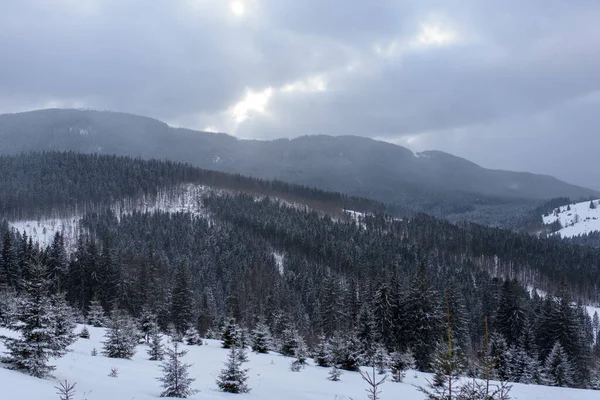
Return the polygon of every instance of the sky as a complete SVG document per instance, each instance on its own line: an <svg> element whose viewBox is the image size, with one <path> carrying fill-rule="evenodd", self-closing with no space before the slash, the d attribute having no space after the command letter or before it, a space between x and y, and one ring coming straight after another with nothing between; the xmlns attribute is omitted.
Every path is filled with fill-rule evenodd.
<svg viewBox="0 0 600 400"><path fill-rule="evenodd" d="M441 1L353 0L0 0L0 114L55 107L86 108L127 112L153 117L173 125L201 130L225 132L241 138L268 139L316 134L365 136L405 146L415 151L440 150L464 157L486 167L550 174L576 184L600 189L598 157L600 141L600 5L597 0L502 0L447 0Z"/></svg>

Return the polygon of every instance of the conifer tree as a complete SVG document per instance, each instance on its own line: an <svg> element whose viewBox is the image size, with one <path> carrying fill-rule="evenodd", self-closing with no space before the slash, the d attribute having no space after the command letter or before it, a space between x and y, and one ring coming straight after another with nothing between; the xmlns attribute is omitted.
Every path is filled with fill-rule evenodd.
<svg viewBox="0 0 600 400"><path fill-rule="evenodd" d="M106 332L105 336L106 340L103 343L103 355L112 358L121 358L130 359L135 353L135 349L138 343L136 328L134 323L129 315L126 312L116 309L111 312L111 318L110 325Z"/></svg>
<svg viewBox="0 0 600 400"><path fill-rule="evenodd" d="M402 382L406 374L407 370L414 367L414 359L410 350L406 351L408 352L403 353L395 352L391 355L390 360L390 369L392 376L392 382Z"/></svg>
<svg viewBox="0 0 600 400"><path fill-rule="evenodd" d="M88 329L87 326L84 326L81 331L79 335L79 337L84 339L88 339L90 338L90 334Z"/></svg>
<svg viewBox="0 0 600 400"><path fill-rule="evenodd" d="M193 295L190 286L190 278L187 266L182 266L178 269L174 286L172 291L171 318L177 332L179 334L183 335L188 328L190 324L193 313L193 302L192 304Z"/></svg>
<svg viewBox="0 0 600 400"><path fill-rule="evenodd" d="M426 272L425 264L421 264L418 272L412 280L410 289L404 302L402 309L403 330L407 340L404 345L412 349L416 368L421 371L428 371L432 368L431 361L438 342L441 337L443 316L440 306L439 297L437 293L432 287Z"/></svg>
<svg viewBox="0 0 600 400"><path fill-rule="evenodd" d="M331 362L332 356L330 347L328 341L324 335L320 335L318 339L317 349L314 354L314 360L317 365L321 367L327 367L331 366Z"/></svg>
<svg viewBox="0 0 600 400"><path fill-rule="evenodd" d="M187 345L202 345L203 341L198 331L195 327L191 327L186 330L185 334L184 339Z"/></svg>
<svg viewBox="0 0 600 400"><path fill-rule="evenodd" d="M161 366L163 375L157 378L162 384L163 390L159 397L163 397L186 398L198 392L190 387L195 380L195 378L190 378L188 370L191 365L183 363L180 359L187 354L187 350L183 350L179 351L178 342L173 342L173 348L167 348L167 358Z"/></svg>
<svg viewBox="0 0 600 400"><path fill-rule="evenodd" d="M296 330L291 328L288 328L283 331L281 340L280 353L285 356L291 357L295 356L298 347L301 340L302 340Z"/></svg>
<svg viewBox="0 0 600 400"><path fill-rule="evenodd" d="M36 377L44 377L56 368L48 364L50 358L64 354L66 342L56 337L55 314L49 296L49 289L50 283L47 277L47 271L45 266L37 262L33 262L28 265L28 280L24 280L21 284L23 295L18 301L16 314L13 323L10 328L20 333L20 337L7 339L5 344L9 352L9 361L15 368L24 370Z"/></svg>
<svg viewBox="0 0 600 400"><path fill-rule="evenodd" d="M252 350L258 353L268 353L272 344L272 340L269 328L263 321L260 321L255 327L252 332L251 337L251 344Z"/></svg>
<svg viewBox="0 0 600 400"><path fill-rule="evenodd" d="M308 351L305 343L303 339L299 337L299 342L297 347L295 350L295 360L292 362L291 367L292 371L298 371L306 366L307 364Z"/></svg>
<svg viewBox="0 0 600 400"><path fill-rule="evenodd" d="M90 302L90 304L87 315L87 323L94 327L105 327L107 322L106 315L104 309L98 300L95 299Z"/></svg>
<svg viewBox="0 0 600 400"><path fill-rule="evenodd" d="M329 372L328 379L335 382L340 380L340 376L342 375L342 370L341 370L335 365L334 364Z"/></svg>
<svg viewBox="0 0 600 400"><path fill-rule="evenodd" d="M556 342L545 362L544 369L547 384L551 386L555 386L568 387L572 386L574 382L574 377L573 379L574 372L566 352L560 343Z"/></svg>
<svg viewBox="0 0 600 400"><path fill-rule="evenodd" d="M217 385L223 392L232 393L246 393L250 391L246 383L248 378L247 374L248 370L241 368L242 363L239 359L238 353L240 350L235 346L231 346L228 359L217 380Z"/></svg>
<svg viewBox="0 0 600 400"><path fill-rule="evenodd" d="M384 346L378 345L373 358L374 363L379 375L385 374L390 365L390 357L387 351Z"/></svg>
<svg viewBox="0 0 600 400"><path fill-rule="evenodd" d="M77 335L75 332L76 325L73 315L73 310L66 302L63 293L57 293L51 297L51 301L54 313L54 332L56 343L56 347L53 356L56 357L61 357L66 353L66 349L77 340Z"/></svg>
<svg viewBox="0 0 600 400"><path fill-rule="evenodd" d="M138 320L139 330L143 336L145 342L148 343L152 334L158 327L157 322L157 318L155 314L147 310L143 310Z"/></svg>
<svg viewBox="0 0 600 400"><path fill-rule="evenodd" d="M146 351L152 361L163 360L164 356L164 350L162 342L162 335L157 327L150 333L150 348ZM176 343L178 342L173 342Z"/></svg>
<svg viewBox="0 0 600 400"><path fill-rule="evenodd" d="M222 348L228 349L234 347L238 344L239 336L240 333L238 325L236 323L234 318L229 318L228 322L224 328L221 338L222 342Z"/></svg>

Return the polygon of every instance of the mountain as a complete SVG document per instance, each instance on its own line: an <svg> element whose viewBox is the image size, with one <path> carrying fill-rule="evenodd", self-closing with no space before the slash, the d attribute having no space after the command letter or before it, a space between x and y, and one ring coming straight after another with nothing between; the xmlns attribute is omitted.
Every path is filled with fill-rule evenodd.
<svg viewBox="0 0 600 400"><path fill-rule="evenodd" d="M391 204L401 211L411 210L428 212L440 216L473 211L475 205L501 205L508 202L530 204L534 201L562 196L573 198L600 196L597 191L569 184L549 176L526 173L486 169L464 159L438 151L428 151L416 154L406 148L385 142L354 136L306 136L293 139L280 139L271 141L241 140L225 134L203 132L171 127L155 119L122 113L65 109L50 109L0 116L0 154L13 154L21 152L54 150L125 155L187 162L199 167L244 174L267 179L274 179L371 198Z"/></svg>

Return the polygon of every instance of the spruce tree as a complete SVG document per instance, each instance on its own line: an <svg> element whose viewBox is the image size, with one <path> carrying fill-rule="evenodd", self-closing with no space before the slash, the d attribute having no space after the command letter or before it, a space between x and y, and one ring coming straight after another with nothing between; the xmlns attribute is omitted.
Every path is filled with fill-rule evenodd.
<svg viewBox="0 0 600 400"><path fill-rule="evenodd" d="M193 313L193 294L190 288L190 278L187 266L182 266L178 269L172 293L171 314L171 319L178 334L183 335L188 328L190 324Z"/></svg>
<svg viewBox="0 0 600 400"><path fill-rule="evenodd" d="M90 338L90 334L88 329L87 326L84 326L80 332L79 335L79 337L84 339L88 339Z"/></svg>
<svg viewBox="0 0 600 400"><path fill-rule="evenodd" d="M150 333L150 348L146 351L152 361L163 360L164 356L164 349L162 343L162 335L157 327ZM176 343L178 342L173 342Z"/></svg>
<svg viewBox="0 0 600 400"><path fill-rule="evenodd" d="M289 328L283 331L281 341L281 345L279 351L282 355L286 356L291 357L295 356L297 349L301 340L302 340L298 333L295 329Z"/></svg>
<svg viewBox="0 0 600 400"><path fill-rule="evenodd" d="M227 349L234 347L238 344L240 332L238 325L236 323L234 318L229 318L229 319L225 327L221 336L222 344L222 348Z"/></svg>
<svg viewBox="0 0 600 400"><path fill-rule="evenodd" d="M90 303L87 314L87 323L94 327L105 327L107 322L106 314L103 307L98 300L94 299Z"/></svg>
<svg viewBox="0 0 600 400"><path fill-rule="evenodd" d="M241 368L242 362L240 361L238 352L241 351L235 346L231 346L228 359L217 380L217 385L223 392L232 393L246 393L250 391L246 383L248 378L247 374L248 370Z"/></svg>
<svg viewBox="0 0 600 400"><path fill-rule="evenodd" d="M138 320L139 330L143 336L145 342L148 343L152 334L158 327L156 320L157 318L155 314L147 310L143 310Z"/></svg>
<svg viewBox="0 0 600 400"><path fill-rule="evenodd" d="M261 321L255 327L252 332L251 337L251 346L252 350L258 353L268 353L272 344L272 340L270 332L268 326Z"/></svg>
<svg viewBox="0 0 600 400"><path fill-rule="evenodd" d="M390 369L392 376L392 382L402 382L405 377L407 370L414 367L414 359L410 350L404 353L394 352L390 357Z"/></svg>
<svg viewBox="0 0 600 400"><path fill-rule="evenodd" d="M184 340L187 345L202 345L203 341L198 331L195 327L191 327L187 329L185 333Z"/></svg>
<svg viewBox="0 0 600 400"><path fill-rule="evenodd" d="M418 273L412 278L410 289L403 304L402 310L403 332L407 339L404 345L412 349L416 368L421 371L427 371L431 370L431 364L436 345L441 337L443 316L440 306L440 300L438 294L432 287L426 272L425 265L421 264Z"/></svg>
<svg viewBox="0 0 600 400"><path fill-rule="evenodd" d="M9 361L15 368L24 370L36 377L44 377L56 368L48 364L50 358L64 354L66 341L56 337L55 313L49 297L49 289L50 283L47 277L47 271L44 265L33 261L28 266L28 280L24 280L21 284L23 293L17 304L17 313L10 328L20 333L20 337L7 339L5 343L9 354Z"/></svg>
<svg viewBox="0 0 600 400"><path fill-rule="evenodd" d="M126 312L116 309L111 312L111 321L105 335L106 340L103 343L103 350L102 354L111 358L122 358L129 359L134 355L136 351L135 349L138 343L136 327L130 316Z"/></svg>
<svg viewBox="0 0 600 400"><path fill-rule="evenodd" d="M161 366L163 375L157 378L162 384L163 390L159 397L185 398L199 392L191 388L191 384L195 381L195 378L190 378L188 370L191 365L183 363L180 359L187 354L187 350L183 350L179 351L178 346L178 342L173 342L173 349L167 347L167 357Z"/></svg>
<svg viewBox="0 0 600 400"><path fill-rule="evenodd" d="M390 357L387 351L384 346L378 345L373 358L374 363L379 375L385 374L390 365Z"/></svg>
<svg viewBox="0 0 600 400"><path fill-rule="evenodd" d="M319 335L318 342L316 350L314 353L314 360L317 365L321 367L327 367L331 366L331 360L332 358L331 349L328 341L324 335Z"/></svg>
<svg viewBox="0 0 600 400"><path fill-rule="evenodd" d="M340 376L342 375L342 371L335 365L334 364L329 372L328 379L335 382L340 380Z"/></svg>
<svg viewBox="0 0 600 400"><path fill-rule="evenodd" d="M560 343L556 342L545 362L544 369L546 380L546 384L553 386L568 387L573 386L574 380L574 372L566 352Z"/></svg>
<svg viewBox="0 0 600 400"><path fill-rule="evenodd" d="M300 338L298 345L295 351L295 360L292 362L291 367L292 371L298 371L303 368L307 365L308 351L304 339Z"/></svg>
<svg viewBox="0 0 600 400"><path fill-rule="evenodd" d="M77 325L74 320L72 308L66 303L64 295L59 292L51 297L51 301L54 312L54 320L55 340L57 341L55 351L53 355L55 357L61 357L66 353L66 349L77 340L78 335L74 332Z"/></svg>

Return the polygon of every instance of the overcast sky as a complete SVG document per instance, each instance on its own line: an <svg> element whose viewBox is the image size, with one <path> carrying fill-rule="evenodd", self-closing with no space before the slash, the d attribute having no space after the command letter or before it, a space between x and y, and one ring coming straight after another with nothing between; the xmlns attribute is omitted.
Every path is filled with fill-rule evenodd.
<svg viewBox="0 0 600 400"><path fill-rule="evenodd" d="M52 107L81 107L129 112L158 118L172 125L225 132L241 137L265 139L313 134L348 134L366 136L404 145L416 151L434 148L462 156L487 167L546 173L574 183L600 189L600 2L596 0L501 0L426 1L358 0L0 0L0 113Z"/></svg>

